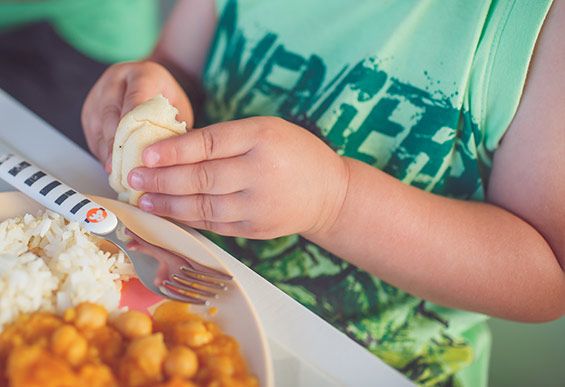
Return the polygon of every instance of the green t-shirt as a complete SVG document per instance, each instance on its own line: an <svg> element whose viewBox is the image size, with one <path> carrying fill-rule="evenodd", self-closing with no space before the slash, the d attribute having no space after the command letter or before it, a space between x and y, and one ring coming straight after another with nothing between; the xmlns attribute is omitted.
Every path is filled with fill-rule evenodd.
<svg viewBox="0 0 565 387"><path fill-rule="evenodd" d="M139 59L150 54L158 37L160 25L159 20L158 3L154 0L2 0L0 4L0 29L13 27L25 23L40 21L48 21L67 42L84 54L102 62L113 62Z"/></svg>
<svg viewBox="0 0 565 387"><path fill-rule="evenodd" d="M207 92L206 113L210 122L260 115L280 116L315 133L338 153L361 160L411 185L436 194L464 200L483 200L493 154L518 107L534 45L552 0L488 0L466 1L416 0L391 1L298 0L230 0L218 2L219 23L203 79ZM294 235L267 241L214 237L216 241L258 273L416 382L425 385L486 385L490 339L483 315L442 307L408 294L357 268L301 237ZM388 192L375 192L375 201Z"/></svg>

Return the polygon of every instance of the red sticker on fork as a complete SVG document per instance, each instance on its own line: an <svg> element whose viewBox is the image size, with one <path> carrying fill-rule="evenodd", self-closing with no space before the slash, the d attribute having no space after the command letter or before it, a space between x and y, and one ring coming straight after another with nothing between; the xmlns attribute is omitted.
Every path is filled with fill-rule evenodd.
<svg viewBox="0 0 565 387"><path fill-rule="evenodd" d="M86 215L86 219L85 219L87 223L97 223L102 221L106 218L108 214L104 208L93 208L88 211Z"/></svg>

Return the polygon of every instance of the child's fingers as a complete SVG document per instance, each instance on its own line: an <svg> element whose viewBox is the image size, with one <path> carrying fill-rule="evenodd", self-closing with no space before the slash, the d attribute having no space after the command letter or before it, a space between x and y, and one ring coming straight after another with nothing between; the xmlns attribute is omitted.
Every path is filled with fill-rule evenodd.
<svg viewBox="0 0 565 387"><path fill-rule="evenodd" d="M126 80L126 88L123 97L123 101L121 109L121 118L140 104L152 98L159 93L163 94L173 106L177 108L179 112L176 118L180 121L185 121L189 129L193 124L193 112L189 102L184 93L176 81L168 71L162 66L153 62L141 62L135 64L127 75Z"/></svg>
<svg viewBox="0 0 565 387"><path fill-rule="evenodd" d="M99 144L98 152L99 158L103 165L106 165L111 155L114 139L114 135L120 119L120 107L114 104L110 100L109 104L102 106L100 115L101 119L101 138Z"/></svg>
<svg viewBox="0 0 565 387"><path fill-rule="evenodd" d="M111 155L111 151L113 143L115 129L119 120L119 110L114 110L108 107L104 107L100 116L102 117L98 124L91 126L89 131L86 137L90 148L104 166L106 165Z"/></svg>
<svg viewBox="0 0 565 387"><path fill-rule="evenodd" d="M160 193L174 195L187 195L203 193L210 194L226 194L241 191L249 187L254 178L253 169L249 167L249 162L240 156L235 158L206 161L194 164L157 168L137 168L131 171L128 176L128 182L130 186L138 191Z"/></svg>
<svg viewBox="0 0 565 387"><path fill-rule="evenodd" d="M176 196L157 194L144 194L140 199L138 203L139 207L144 210L158 215L172 218L186 222L231 222L243 220L246 215L245 205L248 200L247 196L241 192L225 195L199 195Z"/></svg>
<svg viewBox="0 0 565 387"><path fill-rule="evenodd" d="M123 96L123 101L120 112L120 118L122 117L142 103L147 101L152 98L157 94L162 93L161 89L156 89L155 84L156 81L147 75L143 74L138 74L132 71L133 74L128 75L126 83L126 87ZM165 97L170 98L169 96L165 95Z"/></svg>
<svg viewBox="0 0 565 387"><path fill-rule="evenodd" d="M143 153L143 163L149 167L161 167L182 164L190 164L208 160L228 158L244 154L251 150L257 142L255 126L247 124L248 119L218 123L204 128L191 131L181 136L172 137L148 146Z"/></svg>
<svg viewBox="0 0 565 387"><path fill-rule="evenodd" d="M81 120L90 149L99 159L104 164L109 156L115 130L120 118L121 107L121 103L125 86L123 80L117 79L111 77L112 70L108 70L102 77L93 88L88 95L85 101L82 111Z"/></svg>
<svg viewBox="0 0 565 387"><path fill-rule="evenodd" d="M112 157L111 153L109 157L106 161L104 165L104 169L109 175L112 171Z"/></svg>

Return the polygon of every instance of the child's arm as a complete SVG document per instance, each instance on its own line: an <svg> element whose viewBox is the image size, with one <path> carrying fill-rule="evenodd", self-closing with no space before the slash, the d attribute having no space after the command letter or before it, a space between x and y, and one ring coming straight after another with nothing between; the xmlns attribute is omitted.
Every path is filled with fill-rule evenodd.
<svg viewBox="0 0 565 387"><path fill-rule="evenodd" d="M161 34L160 39L152 56L153 60L172 64L183 72L183 76L189 76L200 79L209 48L213 38L217 21L216 14L215 1L189 0L178 1L166 23Z"/></svg>
<svg viewBox="0 0 565 387"><path fill-rule="evenodd" d="M187 93L196 115L200 110L204 96L201 86L201 77L205 62L214 34L217 22L215 1L189 0L178 1L165 25L153 54L149 59L162 65L173 75Z"/></svg>
<svg viewBox="0 0 565 387"><path fill-rule="evenodd" d="M527 84L517 113L495 156L485 204L452 200L425 193L402 184L357 162L350 160L350 190L339 219L329 231L312 238L339 255L356 259L359 264L394 284L413 293L444 305L478 311L496 316L525 321L543 321L558 318L565 314L565 46L562 38L565 34L565 3L556 1L546 21L529 71ZM373 192L382 192L377 200L368 199ZM363 230L359 233L346 234L348 229ZM374 216L362 216L367 212Z"/></svg>
<svg viewBox="0 0 565 387"><path fill-rule="evenodd" d="M140 199L140 207L155 213L180 219L193 226L226 234L257 238L268 238L298 232L341 257L416 295L440 304L522 321L544 321L561 317L565 312L565 158L565 61L565 4L557 2L546 23L530 71L528 83L519 110L495 158L488 194L488 203L467 202L440 197L403 184L375 168L355 160L339 157L306 130L277 118L259 117L213 125L148 147L143 154L146 167L131 171L128 182L135 188L149 192Z"/></svg>

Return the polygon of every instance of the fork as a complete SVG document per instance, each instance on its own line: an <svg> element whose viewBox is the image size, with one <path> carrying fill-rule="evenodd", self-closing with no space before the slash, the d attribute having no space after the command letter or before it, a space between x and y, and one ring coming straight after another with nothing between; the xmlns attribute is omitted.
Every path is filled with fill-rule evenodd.
<svg viewBox="0 0 565 387"><path fill-rule="evenodd" d="M70 221L78 222L81 226L97 238L97 244L102 250L114 253L121 251L132 262L137 276L144 286L156 294L171 299L192 304L209 305L209 298L216 298L220 292L225 291L232 276L199 263L189 257L150 243L129 229L110 211L60 181L14 153L0 155L0 177L20 191L49 209L61 215Z"/></svg>

